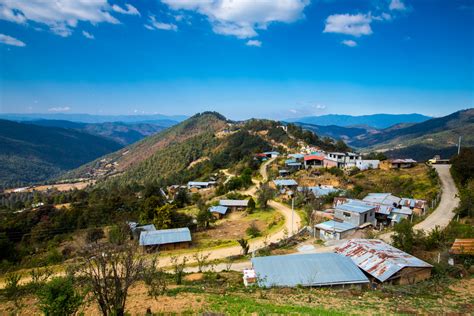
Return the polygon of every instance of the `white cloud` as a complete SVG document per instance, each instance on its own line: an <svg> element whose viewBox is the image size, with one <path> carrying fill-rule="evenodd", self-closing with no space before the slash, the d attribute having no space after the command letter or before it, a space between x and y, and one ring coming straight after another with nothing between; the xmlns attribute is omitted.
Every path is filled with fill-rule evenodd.
<svg viewBox="0 0 474 316"><path fill-rule="evenodd" d="M49 108L48 111L51 112L66 112L71 110L71 108L66 106L67 107L57 107Z"/></svg>
<svg viewBox="0 0 474 316"><path fill-rule="evenodd" d="M270 23L275 22L291 23L303 17L304 8L311 2L308 0L262 0L257 1L249 0L160 0L174 10L188 10L196 12L207 17L212 26L213 31L218 34L235 36L239 38L250 38L258 35L257 30L266 29Z"/></svg>
<svg viewBox="0 0 474 316"><path fill-rule="evenodd" d="M341 42L344 46L345 45L349 47L353 47L357 46L357 42L356 42L353 40L344 40Z"/></svg>
<svg viewBox="0 0 474 316"><path fill-rule="evenodd" d="M111 8L106 0L37 0L20 1L16 0L0 0L0 19L18 23L25 23L30 21L46 25L50 30L58 35L65 37L71 35L79 21L87 22L94 24L105 22L106 23L118 24L121 23L108 12Z"/></svg>
<svg viewBox="0 0 474 316"><path fill-rule="evenodd" d="M247 46L251 46L260 47L262 46L262 42L258 40L248 40L246 43Z"/></svg>
<svg viewBox="0 0 474 316"><path fill-rule="evenodd" d="M126 9L124 9L121 7L115 4L113 5L112 6L112 10L119 13L129 15L136 15L140 16L140 12L133 6L129 4L125 4Z"/></svg>
<svg viewBox="0 0 474 316"><path fill-rule="evenodd" d="M23 42L15 38L4 34L0 34L0 43L13 46L22 47L26 46L27 45Z"/></svg>
<svg viewBox="0 0 474 316"><path fill-rule="evenodd" d="M358 14L354 15L348 14L337 14L331 15L326 19L326 24L323 33L337 33L350 35L354 36L359 37L363 35L368 35L372 34L372 30L370 24L372 20L371 16L366 14Z"/></svg>
<svg viewBox="0 0 474 316"><path fill-rule="evenodd" d="M177 25L170 23L165 23L157 21L155 16L150 16L149 22L150 24L143 25L146 27L146 28L151 30L155 29L162 30L177 31L178 28Z"/></svg>
<svg viewBox="0 0 474 316"><path fill-rule="evenodd" d="M91 34L91 33L84 31L82 31L83 36L89 39L95 39L94 35Z"/></svg>
<svg viewBox="0 0 474 316"><path fill-rule="evenodd" d="M391 0L389 5L389 9L392 10L394 10L403 11L407 9L405 5L402 1L403 0Z"/></svg>

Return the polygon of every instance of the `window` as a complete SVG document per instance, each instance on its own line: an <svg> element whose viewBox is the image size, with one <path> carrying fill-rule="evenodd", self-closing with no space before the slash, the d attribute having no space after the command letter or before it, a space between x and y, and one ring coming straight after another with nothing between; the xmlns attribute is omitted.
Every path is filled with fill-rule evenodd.
<svg viewBox="0 0 474 316"><path fill-rule="evenodd" d="M348 212L343 212L343 216L347 217L351 217L351 214Z"/></svg>
<svg viewBox="0 0 474 316"><path fill-rule="evenodd" d="M364 216L364 222L367 222L367 215L369 214L365 213Z"/></svg>

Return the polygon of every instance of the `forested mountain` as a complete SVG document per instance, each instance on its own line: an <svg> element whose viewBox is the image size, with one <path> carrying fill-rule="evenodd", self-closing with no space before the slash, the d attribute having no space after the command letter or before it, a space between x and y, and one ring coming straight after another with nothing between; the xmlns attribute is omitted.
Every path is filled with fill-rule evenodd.
<svg viewBox="0 0 474 316"><path fill-rule="evenodd" d="M302 141L330 149L335 149L339 146L346 146L343 142L335 143L328 139L322 140L312 133L294 125L288 126L288 133L284 131L278 122L267 120L251 120L243 122L232 122L216 112L206 112L196 115L177 125L159 133L97 160L67 174L68 178L86 177L99 178L107 178L112 175L111 180L120 183L163 181L169 184L183 183L190 180L208 177L211 173L223 168L256 167L253 154L267 150L284 150L289 147L296 147L298 141Z"/></svg>
<svg viewBox="0 0 474 316"><path fill-rule="evenodd" d="M317 125L302 123L296 123L297 124L305 129L310 130L316 134L323 137L330 137L334 139L341 139L345 141L350 141L355 138L359 136L366 135L366 134L374 131L373 129L360 127L347 127L332 125L325 126L321 125Z"/></svg>
<svg viewBox="0 0 474 316"><path fill-rule="evenodd" d="M362 126L366 126L379 129L387 128L393 125L403 123L419 123L430 119L430 117L415 113L413 114L378 114L357 116L333 114L318 116L312 116L297 118L286 119L285 122L296 122L315 125L328 126L333 125L345 127L349 126L351 127Z"/></svg>
<svg viewBox="0 0 474 316"><path fill-rule="evenodd" d="M146 115L103 115L83 114L61 113L23 113L19 114L12 113L8 114L0 114L0 119L4 119L16 121L50 120L59 120L83 123L100 123L113 122L136 123L151 123L166 127L171 126L188 118L187 116L181 115L170 115L172 116L158 114Z"/></svg>
<svg viewBox="0 0 474 316"><path fill-rule="evenodd" d="M165 123L167 126L161 126L157 124L147 123L132 123L116 122L94 123L85 123L62 120L36 120L34 121L25 121L25 123L42 126L55 127L68 128L108 138L124 146L129 145L146 137L154 134L170 126L171 122ZM173 121L173 125L177 123Z"/></svg>
<svg viewBox="0 0 474 316"><path fill-rule="evenodd" d="M74 130L54 127L46 127L20 123L0 119L0 186L19 185L46 180L56 176L65 170L75 168L102 155L115 151L121 147L118 143L105 138Z"/></svg>
<svg viewBox="0 0 474 316"><path fill-rule="evenodd" d="M388 129L382 130L378 133L366 135L350 142L351 146L373 150L382 150L390 157L411 157L415 159L422 160L428 159L437 153L447 158L456 153L459 136L463 137L462 146L474 146L474 109L468 109L453 113L447 116L433 119L417 124L396 126Z"/></svg>

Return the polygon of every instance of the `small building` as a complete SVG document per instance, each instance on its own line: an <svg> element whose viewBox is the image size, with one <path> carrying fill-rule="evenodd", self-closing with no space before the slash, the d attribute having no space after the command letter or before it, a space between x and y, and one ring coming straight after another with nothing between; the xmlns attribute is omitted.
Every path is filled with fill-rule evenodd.
<svg viewBox="0 0 474 316"><path fill-rule="evenodd" d="M298 170L300 170L302 168L303 164L299 162L294 162L286 164L287 168L293 171Z"/></svg>
<svg viewBox="0 0 474 316"><path fill-rule="evenodd" d="M234 211L237 210L244 210L247 208L249 200L220 200L219 203L220 206L223 206L229 208L229 209Z"/></svg>
<svg viewBox="0 0 474 316"><path fill-rule="evenodd" d="M304 159L305 155L300 153L297 153L293 154L288 154L288 157L291 158L296 159L294 160L300 161Z"/></svg>
<svg viewBox="0 0 474 316"><path fill-rule="evenodd" d="M215 217L219 219L223 217L227 214L228 210L228 207L219 205L215 206L211 206L209 209L209 210Z"/></svg>
<svg viewBox="0 0 474 316"><path fill-rule="evenodd" d="M143 231L140 233L139 244L140 246L144 246L148 251L155 250L166 250L188 248L192 240L191 235L189 228L185 227L185 228L166 229L162 230L148 231Z"/></svg>
<svg viewBox="0 0 474 316"><path fill-rule="evenodd" d="M347 153L335 152L330 152L326 154L324 161L324 167L331 168L331 167L344 168L350 168L355 167L357 166L356 162L362 160L362 158L360 154L348 152Z"/></svg>
<svg viewBox="0 0 474 316"><path fill-rule="evenodd" d="M470 255L470 256L474 255L474 239L455 239L454 243L450 249L449 253L455 255Z"/></svg>
<svg viewBox="0 0 474 316"><path fill-rule="evenodd" d="M349 258L362 270L373 279L379 282L389 282L395 284L413 284L428 279L431 275L432 265L429 264L413 256L383 242L384 241L373 239L351 239L335 249L336 253L343 255Z"/></svg>
<svg viewBox="0 0 474 316"><path fill-rule="evenodd" d="M304 166L306 169L311 167L312 168L323 167L324 165L324 156L320 155L315 155L311 154L313 155L308 155L304 156Z"/></svg>
<svg viewBox="0 0 474 316"><path fill-rule="evenodd" d="M279 176L284 177L284 176L288 176L290 173L290 171L286 169L280 169L279 172Z"/></svg>
<svg viewBox="0 0 474 316"><path fill-rule="evenodd" d="M362 200L365 202L372 203L380 205L386 205L396 207L398 207L400 203L401 199L401 198L394 196L390 193L370 193Z"/></svg>
<svg viewBox="0 0 474 316"><path fill-rule="evenodd" d="M293 189L297 187L298 185L298 183L293 179L276 179L272 181L274 185L275 186L279 188Z"/></svg>
<svg viewBox="0 0 474 316"><path fill-rule="evenodd" d="M335 207L335 218L358 227L367 223L369 223L375 226L376 224L376 220L375 216L376 206L367 204L362 201L358 200L352 200L348 202Z"/></svg>
<svg viewBox="0 0 474 316"><path fill-rule="evenodd" d="M279 152L275 151L271 151L269 152L265 152L262 154L266 155L267 158L275 158L279 156L280 154Z"/></svg>
<svg viewBox="0 0 474 316"><path fill-rule="evenodd" d="M416 215L422 215L426 212L428 204L425 200L406 198L402 198L399 204L403 207L407 207L411 209Z"/></svg>
<svg viewBox="0 0 474 316"><path fill-rule="evenodd" d="M363 160L356 160L356 165L354 166L363 171L365 170L374 169L378 169L380 164L380 160L365 160L361 159Z"/></svg>
<svg viewBox="0 0 474 316"><path fill-rule="evenodd" d="M313 254L301 254L274 256L256 257L251 259L253 274L249 274L251 278L257 276L257 285L261 287L291 287L302 286L309 287L332 286L359 285L369 284L369 280L357 267L350 259L335 253L315 253Z"/></svg>
<svg viewBox="0 0 474 316"><path fill-rule="evenodd" d="M349 223L332 220L324 222L315 225L314 236L316 238L327 241L328 240L336 240L345 239L353 233L358 229L358 227Z"/></svg>
<svg viewBox="0 0 474 316"><path fill-rule="evenodd" d="M203 189L208 188L215 185L216 183L216 181L199 182L197 181L190 181L189 183L188 181L187 188L190 189Z"/></svg>
<svg viewBox="0 0 474 316"><path fill-rule="evenodd" d="M307 190L311 191L316 198L318 198L329 195L329 194L337 192L340 192L341 190L337 188L334 188L334 186L324 185L318 185L320 186L308 187L298 187L298 191L303 192L301 191Z"/></svg>
<svg viewBox="0 0 474 316"><path fill-rule="evenodd" d="M396 169L402 169L414 167L417 163L415 160L411 159L387 159L389 160L385 160L380 163L380 168L385 170Z"/></svg>

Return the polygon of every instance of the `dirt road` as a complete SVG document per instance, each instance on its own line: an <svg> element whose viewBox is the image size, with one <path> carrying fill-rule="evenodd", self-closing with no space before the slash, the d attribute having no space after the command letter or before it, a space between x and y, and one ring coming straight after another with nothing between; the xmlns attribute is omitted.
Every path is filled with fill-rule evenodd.
<svg viewBox="0 0 474 316"><path fill-rule="evenodd" d="M455 215L454 211L459 204L458 191L450 172L450 165L433 165L438 174L441 181L442 189L442 194L440 202L437 208L424 220L413 227L417 230L422 230L427 234L438 226L442 229L446 227ZM387 242L391 242L391 237L393 233L382 234L379 238Z"/></svg>

